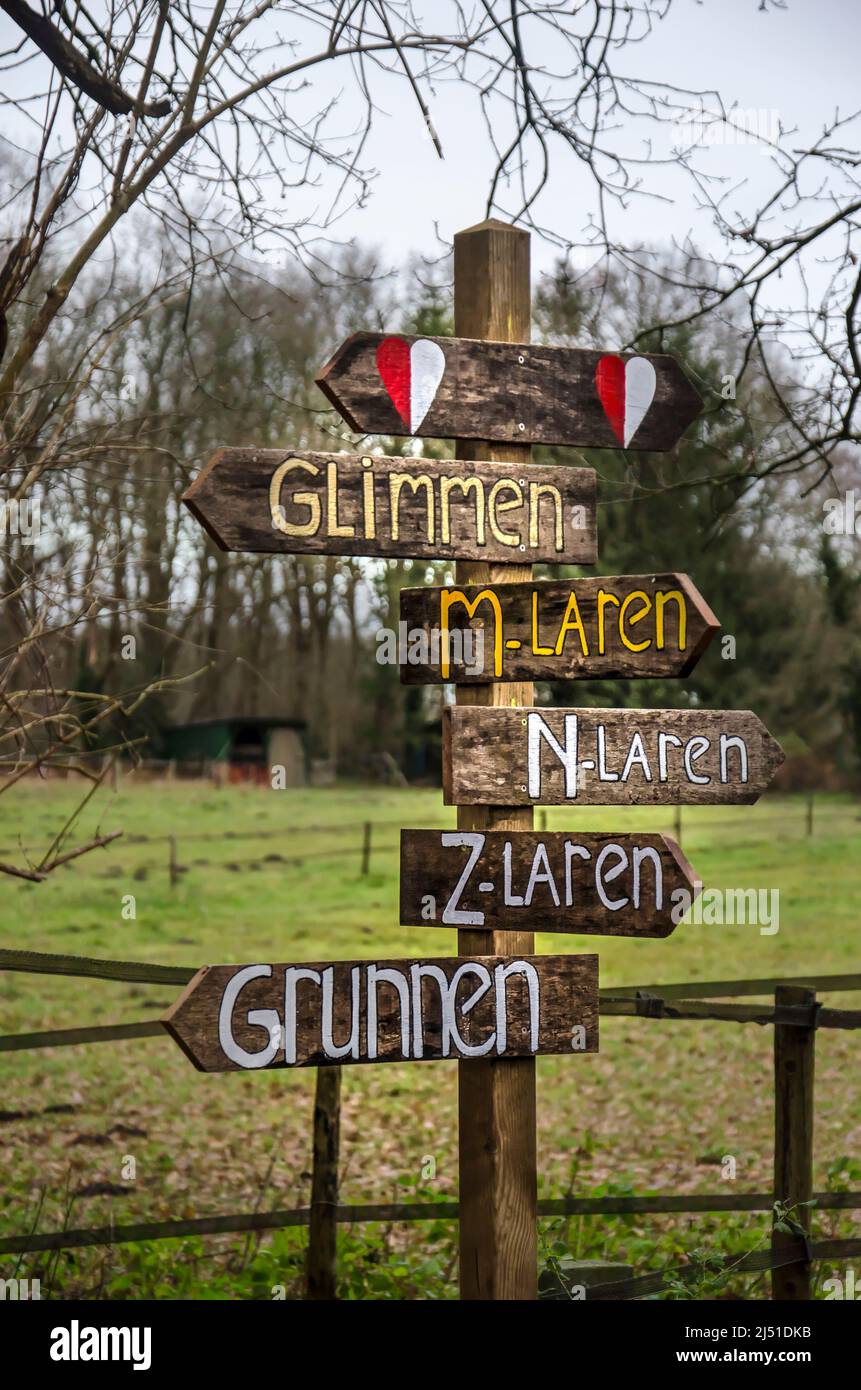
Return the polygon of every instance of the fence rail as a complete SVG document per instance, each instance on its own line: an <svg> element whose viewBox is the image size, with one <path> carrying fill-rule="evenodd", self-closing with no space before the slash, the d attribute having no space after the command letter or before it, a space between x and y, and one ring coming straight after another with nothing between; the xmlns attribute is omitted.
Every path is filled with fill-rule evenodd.
<svg viewBox="0 0 861 1390"><path fill-rule="evenodd" d="M155 1240L242 1233L310 1225L312 1206L277 1211L229 1214L183 1219L27 1234L0 1238L0 1255L28 1253ZM771 1212L775 1203L772 1194L742 1194L732 1197L704 1194L661 1196L539 1199L537 1206L539 1218L546 1219L574 1216L593 1216ZM403 1223L459 1219L458 1201L337 1205L334 1218L338 1224ZM811 1200L816 1210L861 1210L861 1193L825 1193L816 1194Z"/></svg>
<svg viewBox="0 0 861 1390"><path fill-rule="evenodd" d="M291 1211L249 1214L243 1217L202 1218L194 1221L143 1224L125 1227L107 1227L59 1234L81 1237L77 1240L41 1244L7 1251L8 1241L0 1241L0 1253L27 1253L97 1245L107 1246L130 1241L262 1231L312 1225L313 1215L311 1207ZM796 1251L787 1249L754 1251L738 1256L727 1256L705 1267L695 1260L674 1268L588 1286L589 1300L628 1300L665 1292L671 1281L684 1282L704 1272L714 1280L716 1272L751 1273L782 1272L794 1266L798 1259ZM457 1218L457 1204L437 1204L456 1210L414 1215L409 1207L338 1207L336 1222L400 1221ZM861 1257L861 1239L830 1239L806 1244L805 1252L806 1265L827 1259L838 1262ZM549 1215L543 1209L548 1203L538 1202L538 1216ZM158 1226L170 1226L170 1231L160 1231ZM52 1241L55 1237L49 1236L42 1239Z"/></svg>

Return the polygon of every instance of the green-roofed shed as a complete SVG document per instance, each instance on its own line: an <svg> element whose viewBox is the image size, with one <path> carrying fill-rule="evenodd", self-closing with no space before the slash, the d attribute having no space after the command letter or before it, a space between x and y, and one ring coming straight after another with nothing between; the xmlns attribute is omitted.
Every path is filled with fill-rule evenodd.
<svg viewBox="0 0 861 1390"><path fill-rule="evenodd" d="M267 778L272 768L284 768L281 786L304 786L308 779L308 766L305 722L294 719L226 716L166 727L162 731L163 754L165 758L179 765L198 762L227 765L239 773L254 776L256 770Z"/></svg>

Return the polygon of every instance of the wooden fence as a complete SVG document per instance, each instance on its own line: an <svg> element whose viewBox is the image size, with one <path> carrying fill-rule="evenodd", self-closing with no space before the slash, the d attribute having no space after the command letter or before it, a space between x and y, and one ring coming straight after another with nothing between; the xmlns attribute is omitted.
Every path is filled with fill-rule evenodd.
<svg viewBox="0 0 861 1390"><path fill-rule="evenodd" d="M861 1239L810 1241L811 1211L861 1210L861 1192L813 1192L814 1057L816 1032L823 1028L854 1029L861 1027L861 1012L823 1006L815 994L861 991L861 974L806 976L795 980L769 978L703 983L615 987L600 991L602 1016L628 1016L651 1020L711 1020L774 1027L775 1128L774 1181L772 1193L669 1195L594 1198L573 1196L538 1201L540 1217L775 1211L775 1203L785 1215L774 1223L770 1249L727 1258L722 1264L737 1273L771 1271L774 1299L810 1299L812 1261L861 1258ZM310 1298L335 1297L337 1224L363 1222L408 1222L459 1218L457 1201L343 1205L338 1200L340 1068L319 1068L314 1112L312 1198L309 1208L23 1234L0 1238L0 1256L148 1240L270 1230L309 1225L308 1290ZM196 972L188 968L0 949L0 970L183 986ZM106 1043L166 1035L157 1020L94 1026L0 1036L0 1052L91 1043ZM671 1278L690 1277L694 1265L589 1286L588 1298L639 1298L660 1292ZM741 1003L724 1001L770 995L773 1003Z"/></svg>

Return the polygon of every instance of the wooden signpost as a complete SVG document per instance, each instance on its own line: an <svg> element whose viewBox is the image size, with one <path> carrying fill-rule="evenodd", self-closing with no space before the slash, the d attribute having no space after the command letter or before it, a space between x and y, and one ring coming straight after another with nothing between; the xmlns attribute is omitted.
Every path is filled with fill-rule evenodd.
<svg viewBox="0 0 861 1390"><path fill-rule="evenodd" d="M537 1129L535 1063L532 1058L500 1059L460 1063L458 1070L459 1219L460 1298L464 1300L534 1300L537 1296L538 1235L537 1218ZM531 332L530 238L527 233L491 220L454 236L454 301L456 334L478 340L527 342ZM515 933L468 927L458 929L458 951L461 955L515 953L527 955L534 951L534 936L528 925ZM458 830L531 830L532 808L491 810L463 805L457 811ZM455 578L458 585L529 582L532 577L531 564L477 564L458 562ZM524 681L511 686L495 682L458 689L457 700L480 706L533 703L532 685ZM487 444L476 445L460 438L455 445L458 458L471 461L477 453L524 469L524 478L532 467L529 443ZM512 382L499 377L487 397L508 396Z"/></svg>
<svg viewBox="0 0 861 1390"><path fill-rule="evenodd" d="M402 435L657 451L670 450L702 409L703 401L673 356L622 354L519 342L356 333L342 344L317 378L317 384L353 430L360 434ZM529 324L522 324L521 335L528 338ZM496 331L504 332L508 325L501 321Z"/></svg>
<svg viewBox="0 0 861 1390"><path fill-rule="evenodd" d="M491 220L456 235L454 250L455 338L356 334L339 349L318 378L322 390L356 432L456 438L455 461L247 448L218 451L183 497L190 510L224 551L456 559L455 587L405 591L401 623L429 640L402 670L407 682L455 681L457 705L444 714L444 796L458 807L456 831L404 830L401 845L401 922L458 928L457 958L210 966L200 971L161 1021L199 1069L213 1072L319 1066L317 1106L326 1130L316 1152L332 1171L314 1175L314 1230L327 1244L325 1258L308 1264L310 1296L334 1297L337 1089L320 1086L327 1068L344 1064L452 1059L459 1062L459 1209L461 1298L534 1299L538 1292L535 1055L598 1050L598 964L596 955L534 956L534 931L666 937L700 887L676 843L661 834L534 833L534 803L678 804L755 801L783 756L753 713L700 710L533 709L533 679L684 675L693 669L719 625L687 575L673 573L533 583L532 563L590 564L597 560L595 474L591 469L532 465L531 443L663 451L673 446L702 407L699 396L674 358L531 345L529 234ZM481 635L482 660L452 660L448 638Z"/></svg>
<svg viewBox="0 0 861 1390"><path fill-rule="evenodd" d="M694 668L721 625L686 574L668 574L462 587L402 589L399 614L409 633L423 632L428 660L402 665L401 678L406 683L452 682L463 683L496 680L686 676ZM482 634L479 647L452 641L453 634Z"/></svg>
<svg viewBox="0 0 861 1390"><path fill-rule="evenodd" d="M765 791L784 756L781 748L751 711L527 708L489 710L448 708L443 716L443 779L445 803L514 806L544 804L619 804L624 805L751 804Z"/></svg>
<svg viewBox="0 0 861 1390"><path fill-rule="evenodd" d="M198 972L161 1021L197 1068L209 1072L285 1067L478 1058L518 1058L544 1054L598 1051L598 967L596 955L534 957L489 957L208 966Z"/></svg>
<svg viewBox="0 0 861 1390"><path fill-rule="evenodd" d="M591 564L597 556L595 471L587 468L547 467L531 470L528 480L508 464L486 461L463 462L261 449L231 449L217 451L182 498L222 550L423 558L470 558L483 560Z"/></svg>

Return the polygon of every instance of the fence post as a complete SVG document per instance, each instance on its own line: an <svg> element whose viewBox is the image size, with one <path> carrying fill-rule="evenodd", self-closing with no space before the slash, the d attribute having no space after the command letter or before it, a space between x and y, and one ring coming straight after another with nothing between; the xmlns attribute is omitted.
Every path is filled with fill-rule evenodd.
<svg viewBox="0 0 861 1390"><path fill-rule="evenodd" d="M178 869L176 837L173 835L169 835L169 866L170 884L171 888L175 887L179 877Z"/></svg>
<svg viewBox="0 0 861 1390"><path fill-rule="evenodd" d="M814 810L814 794L811 792L808 796L807 802L806 823L806 832L808 837L813 836Z"/></svg>
<svg viewBox="0 0 861 1390"><path fill-rule="evenodd" d="M334 1300L336 1296L336 1252L338 1189L341 1066L327 1065L317 1069L313 1125L313 1152L312 1183L307 1264L307 1296L309 1300Z"/></svg>
<svg viewBox="0 0 861 1390"><path fill-rule="evenodd" d="M775 1119L774 1198L791 1210L786 1221L797 1229L796 1233L772 1231L772 1251L776 1253L791 1248L796 1249L810 1230L811 1207L798 1204L809 1202L813 1194L813 1127L814 1121L815 991L805 987L781 985L775 989L775 1007L790 1006L809 1010L811 1026L799 1026L775 1022L774 1032ZM811 1299L809 1262L803 1259L772 1271L772 1299L802 1301Z"/></svg>
<svg viewBox="0 0 861 1390"><path fill-rule="evenodd" d="M682 810L681 806L677 806L675 810L675 839L680 848L682 847Z"/></svg>
<svg viewBox="0 0 861 1390"><path fill-rule="evenodd" d="M369 872L370 864L372 832L372 822L364 822L361 867L361 876L367 876Z"/></svg>

